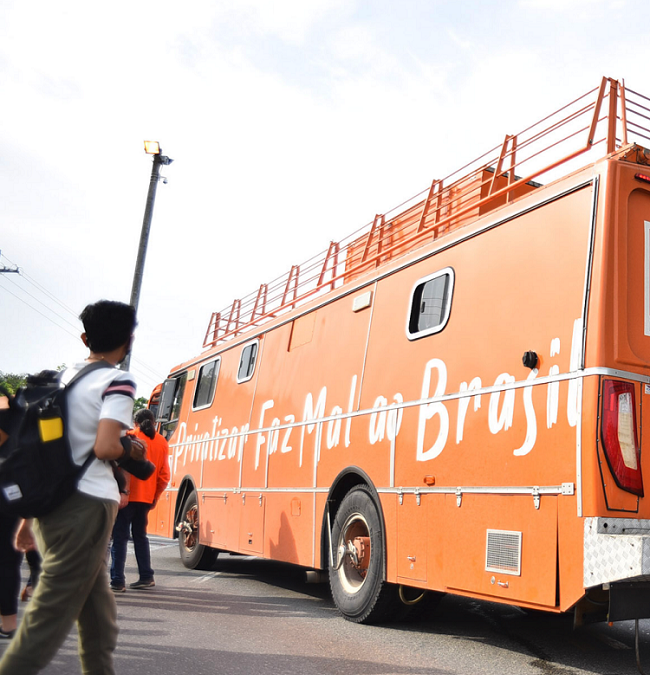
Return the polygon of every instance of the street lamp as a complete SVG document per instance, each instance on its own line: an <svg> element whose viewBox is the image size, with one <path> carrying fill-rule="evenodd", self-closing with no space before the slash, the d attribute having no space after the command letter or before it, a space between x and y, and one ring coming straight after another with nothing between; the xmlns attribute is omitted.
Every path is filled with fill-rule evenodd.
<svg viewBox="0 0 650 675"><path fill-rule="evenodd" d="M159 142L155 141L144 141L145 152L153 156L153 162L139 246L133 280L130 303L135 309L137 314L147 248L158 182L160 178L160 165L169 165L174 161L162 153ZM128 371L130 363L130 353L123 362L122 368Z"/></svg>

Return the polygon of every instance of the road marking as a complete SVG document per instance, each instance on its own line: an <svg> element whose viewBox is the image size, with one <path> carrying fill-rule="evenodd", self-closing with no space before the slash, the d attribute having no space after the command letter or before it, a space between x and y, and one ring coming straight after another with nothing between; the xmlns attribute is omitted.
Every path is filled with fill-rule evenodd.
<svg viewBox="0 0 650 675"><path fill-rule="evenodd" d="M204 583L222 574L218 571L207 574L191 579L192 583Z"/></svg>

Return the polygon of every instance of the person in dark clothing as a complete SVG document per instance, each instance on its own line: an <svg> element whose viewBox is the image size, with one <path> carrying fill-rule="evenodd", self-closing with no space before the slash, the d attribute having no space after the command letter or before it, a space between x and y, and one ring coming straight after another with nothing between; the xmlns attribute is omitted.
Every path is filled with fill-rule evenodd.
<svg viewBox="0 0 650 675"><path fill-rule="evenodd" d="M11 516L0 513L0 616L1 620L0 639L12 639L17 626L17 609L21 578L20 571L23 555L14 548L14 540L21 519L17 516Z"/></svg>
<svg viewBox="0 0 650 675"><path fill-rule="evenodd" d="M0 632L0 640L12 639L17 626L17 609L21 578L20 571L23 555L13 547L15 536L22 519L17 516L0 514L0 617L1 621ZM9 408L7 396L0 396L0 447L12 432L15 425L12 411Z"/></svg>

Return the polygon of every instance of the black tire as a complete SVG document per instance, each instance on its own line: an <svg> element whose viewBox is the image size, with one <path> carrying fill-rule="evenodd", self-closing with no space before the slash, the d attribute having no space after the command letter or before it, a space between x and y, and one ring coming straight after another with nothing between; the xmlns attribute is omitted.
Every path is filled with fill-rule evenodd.
<svg viewBox="0 0 650 675"><path fill-rule="evenodd" d="M199 512L197 494L193 489L185 500L181 512L178 525L179 530L179 549L181 560L184 566L190 569L207 570L212 568L218 556L218 551L207 546L199 544Z"/></svg>
<svg viewBox="0 0 650 675"><path fill-rule="evenodd" d="M385 582L385 543L379 508L366 485L361 485L352 489L344 498L336 514L332 530L332 547L334 566L329 569L330 586L334 602L344 618L355 623L377 623L390 618L393 610L399 602L397 586ZM355 561L348 548L358 539L362 542L363 554ZM341 556L341 546L346 547L346 552Z"/></svg>

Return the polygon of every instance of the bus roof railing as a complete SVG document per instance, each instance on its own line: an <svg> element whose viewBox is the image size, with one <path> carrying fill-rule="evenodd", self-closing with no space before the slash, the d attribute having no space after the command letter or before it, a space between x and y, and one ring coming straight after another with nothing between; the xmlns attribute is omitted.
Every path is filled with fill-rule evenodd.
<svg viewBox="0 0 650 675"><path fill-rule="evenodd" d="M327 293L447 233L475 221L481 215L513 201L551 181L618 151L639 140L641 145L650 141L650 99L624 86L624 82L604 77L600 85L515 135L506 135L502 143L442 179L434 179L428 188L384 214L377 214L374 219L339 242L331 241L327 249L269 283L262 283L257 291L234 301L231 305L211 315L202 347L208 349L260 326L323 294Z"/></svg>

